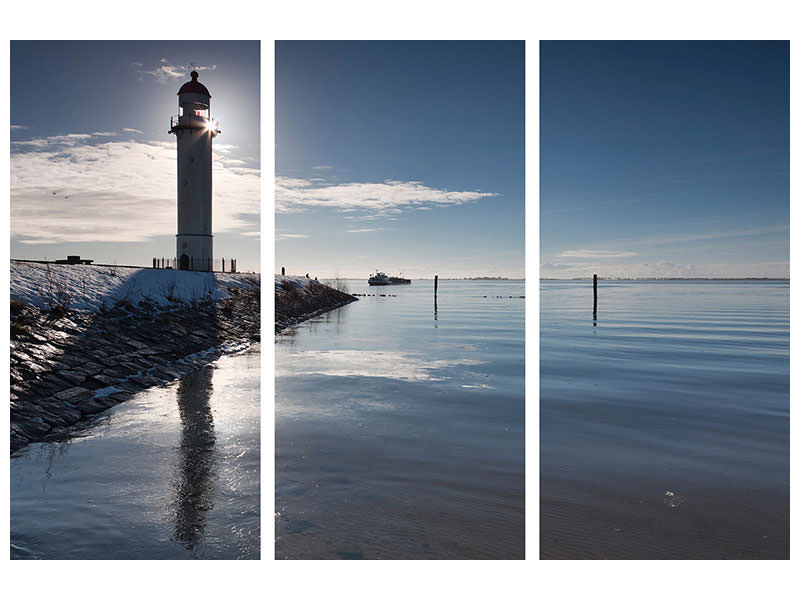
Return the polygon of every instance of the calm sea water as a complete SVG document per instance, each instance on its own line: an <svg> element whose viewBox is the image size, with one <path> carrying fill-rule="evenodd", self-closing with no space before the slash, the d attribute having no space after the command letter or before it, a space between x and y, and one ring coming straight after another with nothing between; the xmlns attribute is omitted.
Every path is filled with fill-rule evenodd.
<svg viewBox="0 0 800 600"><path fill-rule="evenodd" d="M524 311L524 282L439 281L438 303L434 308L433 281L415 281L409 286L369 287L365 281L348 281L351 293L397 294L365 298L276 336L276 558L524 558Z"/></svg>
<svg viewBox="0 0 800 600"><path fill-rule="evenodd" d="M549 558L789 558L789 282L599 282L597 322L592 320L592 282L541 282L541 423L541 557Z"/></svg>
<svg viewBox="0 0 800 600"><path fill-rule="evenodd" d="M259 558L260 550L259 414L260 357L257 346L244 354L224 356L213 364L170 385L148 390L96 417L93 422L60 441L32 444L12 456L10 466L11 557L49 559L108 559Z"/></svg>

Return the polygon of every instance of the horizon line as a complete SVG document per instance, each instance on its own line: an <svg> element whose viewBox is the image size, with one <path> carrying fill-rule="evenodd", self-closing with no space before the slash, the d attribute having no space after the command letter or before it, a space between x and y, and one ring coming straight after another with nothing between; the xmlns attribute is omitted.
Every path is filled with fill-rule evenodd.
<svg viewBox="0 0 800 600"><path fill-rule="evenodd" d="M598 281L766 281L790 281L790 277L660 277L654 276L652 277L597 277ZM539 281L592 281L594 277L589 276L585 277L565 278L540 277Z"/></svg>

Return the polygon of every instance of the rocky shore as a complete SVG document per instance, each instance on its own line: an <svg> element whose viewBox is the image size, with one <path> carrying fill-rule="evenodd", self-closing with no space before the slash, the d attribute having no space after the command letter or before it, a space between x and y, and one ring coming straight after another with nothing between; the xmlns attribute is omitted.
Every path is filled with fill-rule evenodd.
<svg viewBox="0 0 800 600"><path fill-rule="evenodd" d="M324 313L358 300L355 296L306 277L275 276L275 333L279 333L287 328Z"/></svg>
<svg viewBox="0 0 800 600"><path fill-rule="evenodd" d="M81 420L126 400L143 389L164 384L205 365L225 351L242 348L260 339L260 284L256 277L246 285L227 288L227 298L175 302L168 306L142 300L136 303L120 300L112 308L96 312L45 309L19 300L11 301L10 380L10 444L12 453L30 442L61 433Z"/></svg>

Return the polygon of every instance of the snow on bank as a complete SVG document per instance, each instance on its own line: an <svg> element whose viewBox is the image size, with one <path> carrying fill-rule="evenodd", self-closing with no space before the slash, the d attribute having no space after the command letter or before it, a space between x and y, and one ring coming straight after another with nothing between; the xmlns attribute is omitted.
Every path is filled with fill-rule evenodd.
<svg viewBox="0 0 800 600"><path fill-rule="evenodd" d="M83 265L46 264L11 261L10 272L10 286L11 298L46 309L49 302L63 292L70 299L68 308L95 312L103 308L111 308L118 302L123 300L135 304L142 300L147 300L162 306L167 306L175 302L193 302L207 299L220 300L230 296L229 288L255 288L254 280L260 282L260 274L210 273L161 269Z"/></svg>
<svg viewBox="0 0 800 600"><path fill-rule="evenodd" d="M287 282L297 289L310 288L313 282L319 283L318 281L304 276L289 276L275 275L275 292L279 294L285 294L287 291L284 286L284 282Z"/></svg>

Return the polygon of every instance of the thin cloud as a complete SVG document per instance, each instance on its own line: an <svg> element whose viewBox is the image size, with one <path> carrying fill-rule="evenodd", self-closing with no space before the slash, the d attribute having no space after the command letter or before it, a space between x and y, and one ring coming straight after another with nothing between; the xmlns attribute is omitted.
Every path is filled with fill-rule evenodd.
<svg viewBox="0 0 800 600"><path fill-rule="evenodd" d="M59 146L73 146L84 142L93 137L92 134L68 134L66 135L50 136L43 138L36 138L28 140L11 141L12 147L19 147L40 148L44 149Z"/></svg>
<svg viewBox="0 0 800 600"><path fill-rule="evenodd" d="M607 245L620 249L608 250L598 250L586 249L568 250L555 254L543 253L554 258L602 260L607 259L627 258L652 252L654 248L674 246L685 248L688 244L695 243L722 241L739 238L745 238L788 233L788 224L762 226L743 229L731 229L719 228L693 233L668 233L640 238L623 239ZM626 250L624 248L635 248L637 252ZM660 248L657 252L664 252Z"/></svg>
<svg viewBox="0 0 800 600"><path fill-rule="evenodd" d="M381 219L384 217L380 214L366 214L364 215L346 215L342 216L343 219L357 221L369 221ZM355 212L355 209L341 209L340 213L341 212ZM417 210L421 210L418 207Z"/></svg>
<svg viewBox="0 0 800 600"><path fill-rule="evenodd" d="M317 166L312 166L312 169L317 170L331 170L335 167L333 167L329 165L321 165Z"/></svg>
<svg viewBox="0 0 800 600"><path fill-rule="evenodd" d="M10 124L10 129L13 130L27 129L30 127L22 125L18 125L12 124L11 126Z"/></svg>
<svg viewBox="0 0 800 600"><path fill-rule="evenodd" d="M436 206L454 206L476 201L485 198L497 196L496 193L477 191L454 191L429 187L418 181L405 181L387 180L381 183L355 182L335 184L319 184L307 179L278 176L275 183L276 212L285 213L301 212L314 208L328 208L340 211L360 210L375 215L395 215L409 209Z"/></svg>
<svg viewBox="0 0 800 600"><path fill-rule="evenodd" d="M11 205L11 236L23 243L61 242L139 242L163 235L175 235L175 190L176 166L174 142L145 142L113 140L86 134L70 134L13 143L10 159ZM213 167L214 232L218 233L252 229L260 209L260 179L258 170L226 165L225 160L215 156Z"/></svg>
<svg viewBox="0 0 800 600"><path fill-rule="evenodd" d="M136 133L140 134L144 133L141 130L133 128L122 128L121 131L127 133Z"/></svg>
<svg viewBox="0 0 800 600"><path fill-rule="evenodd" d="M283 234L279 234L276 236L276 240L279 241L286 239L299 239L308 238L309 236L305 234L289 233L285 233Z"/></svg>
<svg viewBox="0 0 800 600"><path fill-rule="evenodd" d="M668 235L659 237L657 236L641 239L638 243L649 245L660 245L683 244L688 242L714 240L743 237L748 237L776 233L783 231L788 231L788 223L774 226L754 227L746 229L734 229L710 231L696 233Z"/></svg>
<svg viewBox="0 0 800 600"><path fill-rule="evenodd" d="M381 231L384 229L382 228L365 228L361 229L348 229L347 232L350 233L368 233Z"/></svg>
<svg viewBox="0 0 800 600"><path fill-rule="evenodd" d="M573 250L565 251L559 254L555 255L558 258L575 258L599 260L631 257L637 254L633 252L612 251L579 249L581 250Z"/></svg>
<svg viewBox="0 0 800 600"><path fill-rule="evenodd" d="M27 238L20 240L20 243L28 245L33 245L54 244L58 242L56 240L48 239L44 239Z"/></svg>
<svg viewBox="0 0 800 600"><path fill-rule="evenodd" d="M179 79L188 78L189 74L192 70L200 71L216 69L216 65L204 66L193 66L175 65L169 62L166 58L162 58L157 66L150 69L138 69L138 73L150 76L160 83L171 83ZM142 63L131 63L135 66L142 67Z"/></svg>
<svg viewBox="0 0 800 600"><path fill-rule="evenodd" d="M605 265L599 270L594 267L588 267L584 264L574 263L570 264L544 262L540 267L540 276L546 278L550 277L567 279L581 277L586 278L595 273L604 278L620 279L663 278L717 278L732 277L736 278L757 277L789 278L789 261L783 261L742 263L718 263L697 265L689 263L678 263L662 260L660 261Z"/></svg>
<svg viewBox="0 0 800 600"><path fill-rule="evenodd" d="M12 146L12 151L19 151L24 148L33 149L52 149L67 146L74 146L91 142L92 138L109 138L122 136L123 133L143 133L139 129L124 128L118 131L101 131L89 133L76 133L43 137L24 140L13 140L10 142Z"/></svg>

